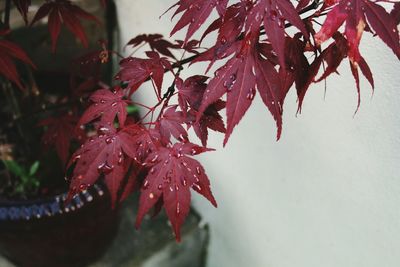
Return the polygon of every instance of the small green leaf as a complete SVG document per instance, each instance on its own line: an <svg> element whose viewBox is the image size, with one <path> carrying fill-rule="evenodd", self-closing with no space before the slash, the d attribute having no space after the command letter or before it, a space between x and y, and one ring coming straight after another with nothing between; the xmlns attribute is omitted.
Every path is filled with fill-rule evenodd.
<svg viewBox="0 0 400 267"><path fill-rule="evenodd" d="M132 114L138 112L139 110L137 106L130 105L126 107L127 112L128 114Z"/></svg>
<svg viewBox="0 0 400 267"><path fill-rule="evenodd" d="M22 166L19 165L16 161L10 160L2 160L3 164L5 165L6 169L12 173L16 176L20 177L25 175L25 172Z"/></svg>
<svg viewBox="0 0 400 267"><path fill-rule="evenodd" d="M40 163L39 161L35 161L31 166L29 172L29 176L31 176L35 175L38 170Z"/></svg>

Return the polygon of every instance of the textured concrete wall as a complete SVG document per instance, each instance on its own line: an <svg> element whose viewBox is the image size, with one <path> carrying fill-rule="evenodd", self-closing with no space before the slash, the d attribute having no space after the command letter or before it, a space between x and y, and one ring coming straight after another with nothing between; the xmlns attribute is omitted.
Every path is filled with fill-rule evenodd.
<svg viewBox="0 0 400 267"><path fill-rule="evenodd" d="M257 97L241 124L235 130L226 148L222 149L222 135L211 134L210 146L216 148L217 152L209 153L201 158L209 175L219 206L216 210L201 198L195 198L195 204L211 227L212 234L208 267L272 266L276 267L385 266L390 267L400 266L400 179L399 175L400 151L400 64L388 48L372 38L365 38L361 50L374 73L376 88L373 96L365 80L362 80L362 102L360 110L353 119L357 98L354 83L346 61L341 68L341 76L334 76L328 80L325 100L323 83L312 87L305 99L303 113L296 117L296 96L292 90L285 103L284 129L281 141L275 143L275 129L273 120ZM167 35L172 26L168 15L159 20L158 16L176 1L117 0L123 42L140 32L159 32ZM199 73L202 69L195 66L191 73ZM146 93L136 96L146 99Z"/></svg>

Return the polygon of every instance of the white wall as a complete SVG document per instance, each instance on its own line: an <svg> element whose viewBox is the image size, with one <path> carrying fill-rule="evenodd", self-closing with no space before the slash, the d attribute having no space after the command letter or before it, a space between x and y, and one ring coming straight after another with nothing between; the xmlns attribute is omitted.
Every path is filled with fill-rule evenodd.
<svg viewBox="0 0 400 267"><path fill-rule="evenodd" d="M259 99L255 101L242 122L235 130L226 148L222 149L222 135L212 133L209 146L218 150L201 158L211 179L213 190L219 204L218 210L214 208L201 198L195 198L195 204L211 227L212 234L208 263L209 267L239 267L243 266L266 267L319 267L376 266L397 267L400 263L400 142L400 64L390 51L377 40L365 38L361 51L369 63L376 81L376 89L373 97L366 81L362 80L362 102L360 110L353 119L353 113L356 107L357 98L354 84L347 62L342 67L340 76L330 77L325 101L323 84L311 88L305 100L302 114L296 117L296 98L294 91L288 96L285 106L284 129L281 141L275 143L275 128L273 120ZM157 19L175 0L146 1L142 0L117 0L123 43L139 33L162 33L167 36L173 25L169 20L170 15ZM201 67L191 72L200 74ZM137 97L147 98L142 94Z"/></svg>

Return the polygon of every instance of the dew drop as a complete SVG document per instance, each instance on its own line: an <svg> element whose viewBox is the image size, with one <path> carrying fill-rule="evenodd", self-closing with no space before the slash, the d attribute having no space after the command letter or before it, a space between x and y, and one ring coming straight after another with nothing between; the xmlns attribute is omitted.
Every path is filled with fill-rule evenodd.
<svg viewBox="0 0 400 267"><path fill-rule="evenodd" d="M202 190L201 186L197 184L193 184L194 189L198 189L196 190L201 191Z"/></svg>
<svg viewBox="0 0 400 267"><path fill-rule="evenodd" d="M169 189L172 193L174 190L175 189L171 186L170 185Z"/></svg>
<svg viewBox="0 0 400 267"><path fill-rule="evenodd" d="M80 184L79 186L79 190L83 191L88 189L86 188L89 187L85 184Z"/></svg>
<svg viewBox="0 0 400 267"><path fill-rule="evenodd" d="M100 103L103 104L106 102L106 101L102 99L101 101L100 99Z"/></svg>
<svg viewBox="0 0 400 267"><path fill-rule="evenodd" d="M151 160L152 163L156 162L159 156L157 153Z"/></svg>
<svg viewBox="0 0 400 267"><path fill-rule="evenodd" d="M83 175L79 175L76 177L78 180L82 180L83 179Z"/></svg>
<svg viewBox="0 0 400 267"><path fill-rule="evenodd" d="M143 184L142 187L143 190L146 190L149 186L150 184L148 180L146 179Z"/></svg>
<svg viewBox="0 0 400 267"><path fill-rule="evenodd" d="M176 213L179 214L180 212L180 204L178 201L176 208Z"/></svg>
<svg viewBox="0 0 400 267"><path fill-rule="evenodd" d="M182 176L181 179L181 184L184 186L188 185L187 184L187 179L186 178Z"/></svg>
<svg viewBox="0 0 400 267"><path fill-rule="evenodd" d="M99 135L103 135L105 134L110 130L106 127L100 127L97 132L98 132Z"/></svg>
<svg viewBox="0 0 400 267"><path fill-rule="evenodd" d="M278 27L283 28L284 23L284 19L283 18L279 18L277 21L277 23Z"/></svg>
<svg viewBox="0 0 400 267"><path fill-rule="evenodd" d="M156 169L154 167L150 169L150 174L154 174L154 173Z"/></svg>
<svg viewBox="0 0 400 267"><path fill-rule="evenodd" d="M196 168L196 173L199 175L201 175L201 170L199 166L197 167Z"/></svg>
<svg viewBox="0 0 400 267"><path fill-rule="evenodd" d="M79 155L77 155L73 158L73 162L74 162L80 159L81 157L80 153Z"/></svg>
<svg viewBox="0 0 400 267"><path fill-rule="evenodd" d="M271 10L270 13L270 19L273 21L275 21L277 17L277 15L278 15L276 10Z"/></svg>
<svg viewBox="0 0 400 267"><path fill-rule="evenodd" d="M249 100L253 100L255 96L256 91L253 87L252 90L251 88L246 96L247 99Z"/></svg>
<svg viewBox="0 0 400 267"><path fill-rule="evenodd" d="M109 137L105 139L105 142L108 144L110 144L114 141L112 137Z"/></svg>
<svg viewBox="0 0 400 267"><path fill-rule="evenodd" d="M186 141L187 140L186 136L185 136L182 134L180 134L178 140L181 141Z"/></svg>
<svg viewBox="0 0 400 267"><path fill-rule="evenodd" d="M112 172L114 168L114 166L111 166L106 163L102 163L104 164L100 164L97 168L98 172L101 173L108 174Z"/></svg>
<svg viewBox="0 0 400 267"><path fill-rule="evenodd" d="M154 198L154 194L152 193L150 193L149 196L150 199L153 199Z"/></svg>
<svg viewBox="0 0 400 267"><path fill-rule="evenodd" d="M117 102L114 102L110 105L113 107L117 106Z"/></svg>
<svg viewBox="0 0 400 267"><path fill-rule="evenodd" d="M179 191L179 186L177 185L175 185L175 190L178 191Z"/></svg>
<svg viewBox="0 0 400 267"><path fill-rule="evenodd" d="M226 44L227 40L225 36L222 36L220 42L222 45Z"/></svg>

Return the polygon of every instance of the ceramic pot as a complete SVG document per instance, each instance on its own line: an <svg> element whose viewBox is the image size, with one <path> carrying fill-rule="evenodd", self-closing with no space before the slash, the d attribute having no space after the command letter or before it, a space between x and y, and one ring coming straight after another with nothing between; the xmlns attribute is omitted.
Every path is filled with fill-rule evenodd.
<svg viewBox="0 0 400 267"><path fill-rule="evenodd" d="M59 195L45 199L30 201L6 202L0 202L0 252L10 261L18 266L25 267L76 267L85 266L103 254L115 235L118 224L118 215L116 210L111 210L110 197L101 186L96 185L76 195L68 205L63 204L67 194Z"/></svg>

